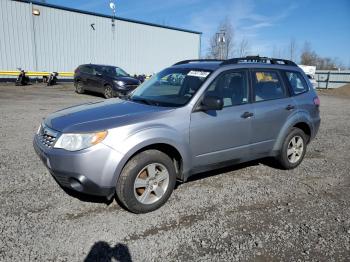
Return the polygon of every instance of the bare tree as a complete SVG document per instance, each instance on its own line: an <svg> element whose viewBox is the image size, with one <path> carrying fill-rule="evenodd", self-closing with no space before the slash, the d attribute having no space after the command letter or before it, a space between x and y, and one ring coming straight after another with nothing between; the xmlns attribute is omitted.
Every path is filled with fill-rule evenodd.
<svg viewBox="0 0 350 262"><path fill-rule="evenodd" d="M295 39L293 37L290 41L290 42L288 46L289 55L289 59L292 61L295 61L296 60L297 44Z"/></svg>
<svg viewBox="0 0 350 262"><path fill-rule="evenodd" d="M300 63L304 65L316 65L317 63L318 57L316 53L311 49L311 45L309 42L305 42L302 50L300 59Z"/></svg>
<svg viewBox="0 0 350 262"><path fill-rule="evenodd" d="M238 46L238 55L239 57L243 57L247 56L247 54L249 51L249 43L247 39L245 38L243 38L240 42Z"/></svg>
<svg viewBox="0 0 350 262"><path fill-rule="evenodd" d="M317 69L322 70L332 70L340 68L344 68L340 61L335 58L323 57L319 56L316 52L311 49L311 47L310 43L306 42L305 42L301 55L300 60L301 64L305 65L309 65L316 66Z"/></svg>
<svg viewBox="0 0 350 262"><path fill-rule="evenodd" d="M276 58L280 58L281 56L281 48L277 47L275 44L273 47L272 53L272 57Z"/></svg>
<svg viewBox="0 0 350 262"><path fill-rule="evenodd" d="M210 40L209 49L207 55L208 58L217 59L226 59L231 56L232 56L233 52L234 44L234 32L233 27L231 23L227 17L226 19L221 22L217 30L212 36Z"/></svg>

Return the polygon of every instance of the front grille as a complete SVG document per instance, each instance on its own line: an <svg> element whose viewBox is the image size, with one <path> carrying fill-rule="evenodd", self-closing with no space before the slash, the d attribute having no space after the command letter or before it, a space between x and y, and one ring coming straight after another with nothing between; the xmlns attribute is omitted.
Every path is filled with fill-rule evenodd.
<svg viewBox="0 0 350 262"><path fill-rule="evenodd" d="M70 187L71 183L70 181L70 177L64 175L60 175L57 174L53 175L53 176L60 185L64 187Z"/></svg>
<svg viewBox="0 0 350 262"><path fill-rule="evenodd" d="M54 144L58 135L59 134L55 131L45 126L42 126L38 134L39 140L43 145L51 149Z"/></svg>

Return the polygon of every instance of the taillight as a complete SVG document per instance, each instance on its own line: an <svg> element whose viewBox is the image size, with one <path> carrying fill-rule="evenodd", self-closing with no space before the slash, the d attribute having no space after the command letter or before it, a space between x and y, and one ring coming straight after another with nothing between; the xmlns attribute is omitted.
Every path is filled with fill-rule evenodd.
<svg viewBox="0 0 350 262"><path fill-rule="evenodd" d="M319 97L315 97L313 100L313 101L316 106L320 106L320 101Z"/></svg>

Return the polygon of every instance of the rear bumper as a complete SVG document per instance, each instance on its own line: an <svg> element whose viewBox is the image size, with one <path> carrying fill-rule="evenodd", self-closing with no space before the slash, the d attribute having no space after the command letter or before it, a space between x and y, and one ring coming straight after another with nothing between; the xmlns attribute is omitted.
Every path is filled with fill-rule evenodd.
<svg viewBox="0 0 350 262"><path fill-rule="evenodd" d="M56 181L61 187L82 193L90 195L110 197L114 195L115 189L114 174L121 157L119 153L101 143L88 149L75 152L70 152L62 149L48 148L41 143L35 135L33 143L35 151Z"/></svg>
<svg viewBox="0 0 350 262"><path fill-rule="evenodd" d="M319 130L321 122L321 119L319 118L313 121L313 128L311 136L310 141L314 139L316 136Z"/></svg>

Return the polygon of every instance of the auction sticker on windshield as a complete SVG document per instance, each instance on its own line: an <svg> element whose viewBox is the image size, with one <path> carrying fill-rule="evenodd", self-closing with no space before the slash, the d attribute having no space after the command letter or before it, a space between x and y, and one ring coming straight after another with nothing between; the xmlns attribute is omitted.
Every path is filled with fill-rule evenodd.
<svg viewBox="0 0 350 262"><path fill-rule="evenodd" d="M211 72L201 71L194 71L192 70L186 75L191 76L199 77L203 78L207 77L210 73Z"/></svg>

